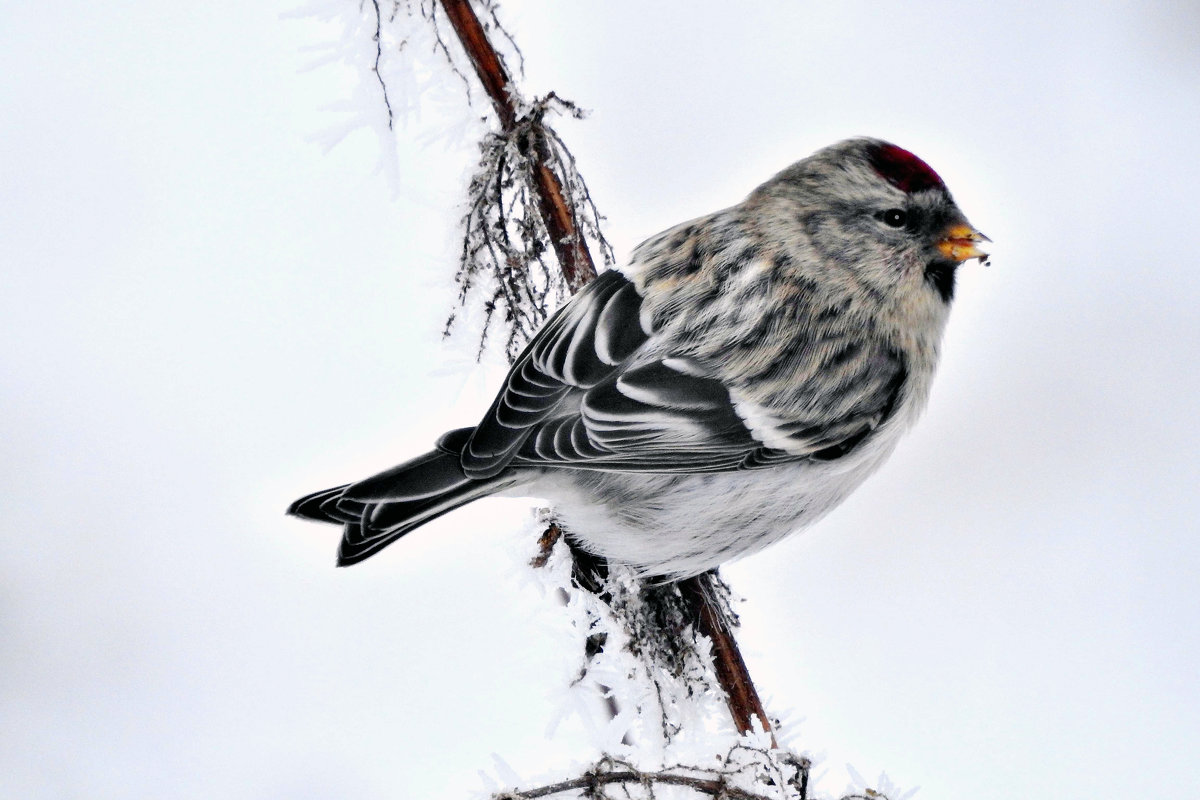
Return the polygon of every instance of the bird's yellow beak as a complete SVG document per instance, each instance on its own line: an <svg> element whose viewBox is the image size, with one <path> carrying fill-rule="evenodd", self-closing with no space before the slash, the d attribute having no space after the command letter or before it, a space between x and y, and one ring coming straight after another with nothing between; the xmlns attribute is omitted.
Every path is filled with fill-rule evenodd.
<svg viewBox="0 0 1200 800"><path fill-rule="evenodd" d="M952 226L946 230L943 238L937 242L936 247L944 256L953 261L959 263L976 257L982 261L988 258L988 253L979 247L979 243L990 242L990 239L966 223L960 223Z"/></svg>

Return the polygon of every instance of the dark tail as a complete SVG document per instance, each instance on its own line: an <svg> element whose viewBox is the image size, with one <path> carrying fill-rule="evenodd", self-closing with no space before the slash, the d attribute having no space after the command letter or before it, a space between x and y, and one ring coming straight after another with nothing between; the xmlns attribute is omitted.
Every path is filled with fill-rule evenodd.
<svg viewBox="0 0 1200 800"><path fill-rule="evenodd" d="M344 525L344 532L338 553L338 566L347 566L360 562L414 529L454 509L519 482L509 471L484 480L469 479L461 470L459 452L468 430L449 433L439 441L437 449L357 483L331 488L302 497L288 508L288 513L306 519Z"/></svg>

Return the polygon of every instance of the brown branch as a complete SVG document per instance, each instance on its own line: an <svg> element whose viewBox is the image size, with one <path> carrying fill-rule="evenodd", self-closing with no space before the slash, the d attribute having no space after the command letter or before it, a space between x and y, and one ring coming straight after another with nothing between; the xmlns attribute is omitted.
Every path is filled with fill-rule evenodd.
<svg viewBox="0 0 1200 800"><path fill-rule="evenodd" d="M711 589L712 576L702 575L684 581L679 587L695 606L699 631L712 641L717 678L725 693L736 726L742 734L755 730L751 719L757 716L763 729L770 733L773 747L777 746L771 726L737 646L728 616L714 604ZM594 262L576 225L573 211L565 200L560 182L547 164L545 140L538 136L533 145L538 208L554 247L565 279L573 293L596 276ZM492 101L505 133L511 133L517 126L519 117L514 100L515 88L468 0L439 0L471 61L480 80Z"/></svg>
<svg viewBox="0 0 1200 800"><path fill-rule="evenodd" d="M751 772L754 765L747 763L732 770L736 751L747 749L739 746L730 750L723 759L725 767L720 770L675 765L659 771L642 771L627 761L606 756L578 777L523 790L504 791L492 795L492 800L533 800L575 790L581 791L580 797L596 800L604 800L611 796L601 790L602 786L615 785L624 787L624 797L631 797L629 785L636 784L647 791L647 797L653 800L655 785L683 786L701 794L706 794L722 800L775 800L784 796L802 800L808 800L808 778L811 765L807 759L793 757L787 764L797 769L796 776L788 777L781 773L769 774ZM738 774L751 778L758 784L778 789L786 787L796 793L764 795L730 784L730 777ZM867 796L855 794L842 796L839 800L888 800L887 796L867 790ZM751 749L760 755L766 755L765 751Z"/></svg>
<svg viewBox="0 0 1200 800"><path fill-rule="evenodd" d="M539 211L557 255L565 280L573 293L597 276L594 263L575 222L573 211L565 200L560 181L549 167L545 143L539 138L531 143L533 160L536 166L534 173ZM509 76L486 34L468 0L439 0L471 61L480 80L493 103L505 133L511 133L517 127L518 113L513 100L514 89Z"/></svg>
<svg viewBox="0 0 1200 800"><path fill-rule="evenodd" d="M731 620L714 598L711 586L716 575L709 573L682 580L678 585L682 595L694 607L699 631L712 641L713 658L718 680L724 691L730 712L739 731L745 733L754 730L753 717L757 717L763 729L770 735L772 748L778 747L770 721L754 686L733 634Z"/></svg>
<svg viewBox="0 0 1200 800"><path fill-rule="evenodd" d="M657 784L683 786L713 797L731 800L772 800L766 796L730 786L723 780L697 777L666 772L649 773L631 770L616 772L592 772L580 777L524 791L511 791L494 796L494 800L531 800L573 790L585 790L585 797L598 797L596 790L599 786L613 784L638 784L645 786Z"/></svg>

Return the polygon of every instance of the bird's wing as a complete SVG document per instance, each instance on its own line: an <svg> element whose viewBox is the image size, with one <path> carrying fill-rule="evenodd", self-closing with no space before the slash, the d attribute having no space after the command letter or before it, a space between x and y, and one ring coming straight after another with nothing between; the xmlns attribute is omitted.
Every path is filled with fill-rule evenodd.
<svg viewBox="0 0 1200 800"><path fill-rule="evenodd" d="M573 391L589 389L612 375L649 337L639 319L642 298L633 283L618 271L608 271L601 274L551 317L515 362L493 404L466 441L461 456L464 473L473 478L493 477L505 468L535 429L560 411L561 401Z"/></svg>
<svg viewBox="0 0 1200 800"><path fill-rule="evenodd" d="M642 365L613 376L585 393L577 413L555 417L540 425L515 455L514 465L564 466L581 468L672 473L735 470L748 453L762 447L736 412L728 391L718 379L692 374L691 366L672 359Z"/></svg>
<svg viewBox="0 0 1200 800"><path fill-rule="evenodd" d="M855 395L840 417L827 419L820 408L788 422L736 398L721 381L698 373L697 365L677 359L665 359L624 371L585 393L578 413L547 420L527 439L513 459L512 465L564 467L627 472L676 473L720 472L761 468L803 459L832 460L845 454L872 432L888 416L903 383L903 370L899 366L888 378L859 387L846 387L841 394Z"/></svg>
<svg viewBox="0 0 1200 800"><path fill-rule="evenodd" d="M758 468L806 458L829 459L845 454L889 415L904 381L903 359L890 350L863 362L863 380L847 381L842 369L835 385L810 387L816 399L805 412L785 420L733 392L708 368L687 359L669 358L633 365L630 358L649 338L640 321L641 298L631 281L616 271L601 275L548 322L518 359L490 410L462 445L462 465L468 477L491 478L510 465L665 473L696 473ZM822 383L820 363L810 370Z"/></svg>

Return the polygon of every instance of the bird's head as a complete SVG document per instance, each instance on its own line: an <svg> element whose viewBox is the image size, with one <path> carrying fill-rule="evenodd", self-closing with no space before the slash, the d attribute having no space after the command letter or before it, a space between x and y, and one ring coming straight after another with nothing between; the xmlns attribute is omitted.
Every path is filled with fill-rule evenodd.
<svg viewBox="0 0 1200 800"><path fill-rule="evenodd" d="M781 223L794 225L798 218L817 257L822 280L843 280L897 299L918 302L935 296L944 305L953 298L956 268L964 261L988 257L981 245L989 240L969 223L938 174L916 155L893 144L875 139L861 138L844 141L821 150L781 172L751 195L750 201L773 206Z"/></svg>

